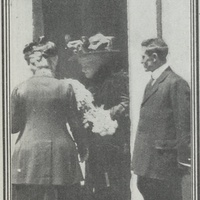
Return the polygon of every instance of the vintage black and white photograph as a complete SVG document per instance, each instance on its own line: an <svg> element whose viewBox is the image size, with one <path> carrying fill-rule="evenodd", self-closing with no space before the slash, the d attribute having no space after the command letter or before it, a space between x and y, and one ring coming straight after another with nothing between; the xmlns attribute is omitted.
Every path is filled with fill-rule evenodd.
<svg viewBox="0 0 200 200"><path fill-rule="evenodd" d="M198 51L197 32L198 1L142 0L11 0L2 2L3 19L2 44L3 51L2 58L2 114L2 147L3 151L2 162L3 175L2 182L2 199L11 200L194 200L198 199L198 134L199 128L198 79Z"/></svg>

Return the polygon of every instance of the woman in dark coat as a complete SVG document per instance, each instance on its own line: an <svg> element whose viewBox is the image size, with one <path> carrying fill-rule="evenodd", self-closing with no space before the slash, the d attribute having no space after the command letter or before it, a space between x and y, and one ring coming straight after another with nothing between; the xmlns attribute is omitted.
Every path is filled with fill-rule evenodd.
<svg viewBox="0 0 200 200"><path fill-rule="evenodd" d="M12 133L19 133L15 146L14 153L12 159L12 172L13 200L75 200L79 199L79 182L83 179L78 159L78 155L75 143L77 143L79 153L81 158L84 159L84 154L86 147L85 130L82 126L77 109L76 101L72 85L66 83L66 81L54 78L54 74L58 59L55 45L51 42L45 42L44 40L39 43L30 43L24 50L25 58L30 66L34 75L29 79L18 86L14 90L11 97L12 111ZM68 123L74 138L75 142L70 135L65 123Z"/></svg>
<svg viewBox="0 0 200 200"><path fill-rule="evenodd" d="M116 132L112 135L101 136L98 134L91 133L89 145L89 158L87 163L86 180L86 187L88 187L90 195L89 194L90 199L101 200L107 199L112 200L130 200L130 131L129 108L129 85L128 74L122 70L116 70L115 65L116 57L119 57L119 52L111 49L107 50L102 50L101 46L107 47L106 42L99 45L101 49L100 50L96 49L88 52L79 54L79 61L82 67L82 70L88 80L87 87L90 90L94 97L94 102L96 106L104 106L104 109L110 111L110 115L113 120L117 120L118 126ZM97 44L97 37L93 36L94 38L90 39L91 43L93 39L95 40L94 44Z"/></svg>

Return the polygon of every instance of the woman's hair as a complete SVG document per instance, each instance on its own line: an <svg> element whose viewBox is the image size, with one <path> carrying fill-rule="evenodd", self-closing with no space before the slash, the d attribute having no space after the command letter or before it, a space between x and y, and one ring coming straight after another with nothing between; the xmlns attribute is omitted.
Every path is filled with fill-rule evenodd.
<svg viewBox="0 0 200 200"><path fill-rule="evenodd" d="M42 59L46 59L50 69L52 69L52 66L55 66L57 61L57 49L56 45L52 42L51 41L47 41L45 37L43 36L39 38L38 42L32 42L26 45L23 51L25 60L30 64L30 58L34 56L35 55L37 56L39 61L42 61Z"/></svg>

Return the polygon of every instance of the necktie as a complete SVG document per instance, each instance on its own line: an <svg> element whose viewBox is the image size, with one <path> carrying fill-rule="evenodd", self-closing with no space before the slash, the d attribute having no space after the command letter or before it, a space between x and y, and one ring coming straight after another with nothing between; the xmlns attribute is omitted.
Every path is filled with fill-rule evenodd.
<svg viewBox="0 0 200 200"><path fill-rule="evenodd" d="M152 85L153 87L153 83L155 79L151 76L151 78L149 82L151 87Z"/></svg>
<svg viewBox="0 0 200 200"><path fill-rule="evenodd" d="M152 84L154 80L152 76L151 77L151 78L149 82L148 82L145 90L145 94L149 93L147 92L150 91L153 85Z"/></svg>

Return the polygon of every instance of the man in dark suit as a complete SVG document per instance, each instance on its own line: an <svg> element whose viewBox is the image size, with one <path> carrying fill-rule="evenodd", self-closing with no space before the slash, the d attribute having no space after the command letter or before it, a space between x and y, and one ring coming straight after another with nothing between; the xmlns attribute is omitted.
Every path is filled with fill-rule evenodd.
<svg viewBox="0 0 200 200"><path fill-rule="evenodd" d="M136 137L133 156L133 169L138 178L137 182L138 188L145 200L182 200L181 187L181 181L185 171L190 165L190 153L189 149L190 137L190 89L186 81L175 73L172 70L167 63L166 57L168 53L168 46L162 39L154 38L142 42L143 53L142 56L142 63L146 71L152 72L152 77L146 87L142 104L141 103L140 117Z"/></svg>

